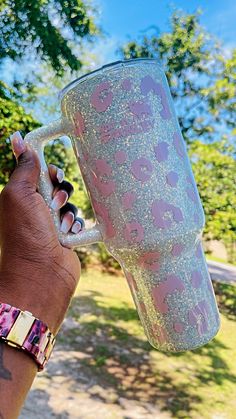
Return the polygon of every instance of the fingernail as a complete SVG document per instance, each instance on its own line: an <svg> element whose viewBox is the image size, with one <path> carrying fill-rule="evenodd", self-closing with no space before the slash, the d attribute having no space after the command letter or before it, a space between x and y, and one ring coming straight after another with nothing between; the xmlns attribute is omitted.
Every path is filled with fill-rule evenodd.
<svg viewBox="0 0 236 419"><path fill-rule="evenodd" d="M58 211L64 204L65 206L65 204L69 198L68 194L67 192L63 190L59 190L55 195L50 205L50 206L54 211Z"/></svg>
<svg viewBox="0 0 236 419"><path fill-rule="evenodd" d="M71 229L71 231L75 234L79 233L82 229L82 225L79 221L75 221Z"/></svg>
<svg viewBox="0 0 236 419"><path fill-rule="evenodd" d="M64 179L64 171L62 169L58 168L57 169L57 173L56 175L59 183L62 183Z"/></svg>
<svg viewBox="0 0 236 419"><path fill-rule="evenodd" d="M12 136L11 134L10 139L12 147L13 152L16 158L17 160L21 154L25 152L27 147L26 146L22 137L19 131L16 131Z"/></svg>
<svg viewBox="0 0 236 419"><path fill-rule="evenodd" d="M61 227L60 226L60 231L64 233L68 233L73 223L74 219L74 214L71 212L67 212L64 216L62 220Z"/></svg>

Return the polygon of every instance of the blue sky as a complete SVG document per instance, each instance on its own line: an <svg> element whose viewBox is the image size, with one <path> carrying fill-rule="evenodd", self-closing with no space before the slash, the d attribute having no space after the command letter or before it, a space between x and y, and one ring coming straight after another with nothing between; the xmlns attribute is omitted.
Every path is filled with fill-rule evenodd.
<svg viewBox="0 0 236 419"><path fill-rule="evenodd" d="M136 38L142 34L142 32L154 25L158 27L161 32L168 30L168 20L174 8L181 9L187 12L193 12L200 8L203 12L200 20L205 29L213 34L222 40L226 48L236 47L236 0L188 0L174 0L176 1L158 0L95 0L100 13L99 20L101 25L108 35L108 40L97 46L99 53L104 56L100 58L102 63L116 59L115 52L118 46L130 38Z"/></svg>
<svg viewBox="0 0 236 419"><path fill-rule="evenodd" d="M169 19L174 9L181 9L187 13L192 13L201 7L202 13L200 20L205 29L223 41L226 51L236 47L236 0L176 0L172 1L168 0L91 0L91 3L98 9L98 22L106 33L106 38L96 42L92 50L95 56L94 60L90 57L89 61L91 69L95 69L106 63L119 59L116 52L119 47L130 39L135 39L141 35L148 29L152 31L152 26L158 27L161 32L169 30ZM25 104L27 110L34 113L37 118L43 122L48 122L52 117L49 110L45 113L44 105L40 111L40 100L44 100L39 98L37 105ZM19 71L18 64L11 63L7 63L2 70L2 76L7 83L12 83L15 74ZM45 95L47 103L57 103L57 93L54 88L48 93L50 100ZM20 66L20 72L23 76L34 68L35 63ZM53 105L50 112L55 113Z"/></svg>

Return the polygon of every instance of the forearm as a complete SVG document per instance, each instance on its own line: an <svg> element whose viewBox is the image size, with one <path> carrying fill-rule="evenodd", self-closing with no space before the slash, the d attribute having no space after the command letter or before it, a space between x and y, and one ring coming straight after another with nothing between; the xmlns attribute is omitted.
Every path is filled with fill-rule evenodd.
<svg viewBox="0 0 236 419"><path fill-rule="evenodd" d="M33 359L28 355L19 350L8 346L5 342L0 342L0 419L14 419L18 418L20 411L37 372L37 366Z"/></svg>
<svg viewBox="0 0 236 419"><path fill-rule="evenodd" d="M0 338L0 419L11 419L18 418L21 409L38 369L37 365L34 359L22 349L18 349L10 346ZM21 285L17 287L13 280L14 277L13 272L10 276L0 270L0 303L5 303L17 308L31 312L36 317L47 324L50 329L55 334L59 327L58 318L58 313L52 309L56 307L50 291L43 291L39 285L38 289L36 284L41 284L34 271L28 272L25 268L25 278L22 276L18 282ZM60 312L59 317L63 317L64 313ZM26 281L28 277L32 281Z"/></svg>

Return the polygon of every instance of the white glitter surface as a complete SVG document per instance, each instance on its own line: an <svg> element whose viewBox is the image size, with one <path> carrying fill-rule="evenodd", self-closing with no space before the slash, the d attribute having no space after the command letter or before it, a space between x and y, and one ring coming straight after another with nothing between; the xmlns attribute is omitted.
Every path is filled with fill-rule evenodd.
<svg viewBox="0 0 236 419"><path fill-rule="evenodd" d="M165 75L154 60L132 60L106 67L70 85L65 91L62 101L63 123L67 125L85 184L94 209L97 225L90 235L90 243L101 239L101 233L107 249L120 263L126 276L142 323L150 343L156 348L167 351L179 351L193 349L206 343L213 338L219 328L219 315L204 255L201 249L201 235L204 225L204 215L173 105ZM72 246L79 245L79 235L64 239L66 243Z"/></svg>

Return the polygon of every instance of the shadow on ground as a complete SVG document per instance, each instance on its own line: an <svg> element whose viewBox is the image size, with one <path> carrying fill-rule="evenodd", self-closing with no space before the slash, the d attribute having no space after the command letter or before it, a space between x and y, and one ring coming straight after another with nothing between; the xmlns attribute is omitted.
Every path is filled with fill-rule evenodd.
<svg viewBox="0 0 236 419"><path fill-rule="evenodd" d="M128 322L138 319L136 310L127 306L121 308L113 307L105 307L95 300L101 295L97 292L90 292L90 296L82 296L74 298L69 314L71 322L63 327L58 342L66 346L68 352L72 351L84 353L80 360L71 357L63 361L65 370L73 373L72 391L78 391L78 387L83 389L89 394L91 399L101 400L105 403L115 403L123 407L124 401L131 400L142 407L148 415L155 406L162 411L168 412L170 417L190 417L190 411L202 402L201 398L198 392L198 387L214 383L220 385L225 381L236 383L236 376L231 373L226 362L221 358L220 351L228 349L217 339L205 346L192 352L172 354L164 354L154 350L149 344L140 337L129 333ZM81 317L92 312L94 318L86 323L80 321ZM199 354L206 362L198 362L197 368L194 364L193 357L199 358ZM188 377L187 381L179 380L177 376L183 373ZM117 322L121 320L127 323L127 327L118 327ZM174 366L165 370L163 367L163 359L167 363ZM183 357L183 362L175 365L175 361ZM122 416L127 419L134 416ZM81 382L82 375L85 383Z"/></svg>
<svg viewBox="0 0 236 419"><path fill-rule="evenodd" d="M68 413L69 412L64 411L59 414L55 412L49 404L49 396L46 390L42 390L38 389L36 390L31 390L28 397L27 404L30 407L25 407L20 416L19 419L27 419L32 417L35 419L49 419L53 418L62 419L67 419L70 417ZM35 400L37 400L37 406L35 411L35 409Z"/></svg>

